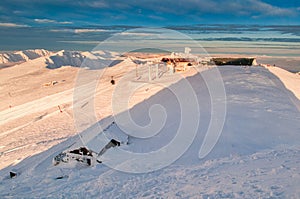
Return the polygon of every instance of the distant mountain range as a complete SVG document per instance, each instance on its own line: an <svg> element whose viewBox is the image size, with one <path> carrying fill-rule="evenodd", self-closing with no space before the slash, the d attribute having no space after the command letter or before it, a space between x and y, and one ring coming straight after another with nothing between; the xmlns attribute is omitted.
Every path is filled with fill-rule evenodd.
<svg viewBox="0 0 300 199"><path fill-rule="evenodd" d="M52 69L59 68L63 66L84 67L92 69L98 68L102 66L111 66L123 60L122 56L115 52L99 51L87 52L89 51L70 51L62 50L57 52L40 49L36 49L32 50L28 50L11 52L0 53L0 68L8 67L25 62L39 58L43 58L47 68Z"/></svg>
<svg viewBox="0 0 300 199"><path fill-rule="evenodd" d="M53 54L53 52L47 50L41 49L33 49L35 50L30 50L18 51L14 52L0 53L0 64L5 64L19 62L23 62L41 57L46 56Z"/></svg>

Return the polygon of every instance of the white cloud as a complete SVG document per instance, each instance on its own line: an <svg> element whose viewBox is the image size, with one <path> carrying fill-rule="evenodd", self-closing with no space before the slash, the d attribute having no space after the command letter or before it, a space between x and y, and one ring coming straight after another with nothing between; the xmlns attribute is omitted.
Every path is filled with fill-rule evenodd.
<svg viewBox="0 0 300 199"><path fill-rule="evenodd" d="M158 34L153 33L147 33L133 32L122 32L120 33L119 34L119 35L128 36L154 36Z"/></svg>
<svg viewBox="0 0 300 199"><path fill-rule="evenodd" d="M0 23L0 27L31 27L27 25L26 25L11 23Z"/></svg>
<svg viewBox="0 0 300 199"><path fill-rule="evenodd" d="M35 22L40 23L49 23L64 24L72 24L72 22L64 21L59 22L59 21L48 19L34 19Z"/></svg>
<svg viewBox="0 0 300 199"><path fill-rule="evenodd" d="M45 19L34 19L35 22L40 23L56 23L56 21L55 20Z"/></svg>
<svg viewBox="0 0 300 199"><path fill-rule="evenodd" d="M73 24L73 22L65 21L61 21L63 22L58 22L56 23L63 24Z"/></svg>
<svg viewBox="0 0 300 199"><path fill-rule="evenodd" d="M52 29L49 31L54 32L74 32L74 30L70 29Z"/></svg>
<svg viewBox="0 0 300 199"><path fill-rule="evenodd" d="M262 14L260 15L273 16L295 16L296 14L294 10L286 8L281 8L276 6L270 5L272 4L265 3L259 0L248 0L249 4L250 7L252 11L256 11L260 13Z"/></svg>
<svg viewBox="0 0 300 199"><path fill-rule="evenodd" d="M54 32L69 32L78 34L83 33L99 32L108 32L111 30L97 29L52 29L49 31Z"/></svg>
<svg viewBox="0 0 300 199"><path fill-rule="evenodd" d="M105 32L108 30L100 29L75 29L74 32L76 33L80 33L95 32Z"/></svg>

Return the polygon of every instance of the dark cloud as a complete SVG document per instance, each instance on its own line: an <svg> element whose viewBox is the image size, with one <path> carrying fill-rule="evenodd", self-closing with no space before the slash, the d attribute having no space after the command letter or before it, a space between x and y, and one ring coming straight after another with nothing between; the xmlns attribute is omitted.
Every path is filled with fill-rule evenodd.
<svg viewBox="0 0 300 199"><path fill-rule="evenodd" d="M81 2L80 5L88 6L94 8L124 9L131 9L137 7L141 9L151 10L157 12L161 12L178 14L189 13L194 12L194 14L208 13L213 13L218 14L222 13L226 14L234 12L238 13L247 14L258 13L262 15L281 16L293 16L297 14L297 8L284 8L284 0L281 8L264 2L259 0L234 0L236 1L228 0L180 0L182 1L167 0L161 1L163 0L129 0L125 1L117 0L112 1L108 0L100 1L88 1L84 3Z"/></svg>
<svg viewBox="0 0 300 199"><path fill-rule="evenodd" d="M36 21L33 19L48 19L62 25L65 24L59 22L73 22L76 24L132 24L145 25L158 23L160 25L168 24L201 23L211 23L218 21L225 23L230 23L234 22L241 23L248 22L252 20L257 22L265 20L269 22L273 21L275 23L290 20L294 22L299 21L300 3L298 0L291 0L287 2L283 0L272 1L270 0L176 0L113 0L85 0L81 1L65 0L58 1L52 0L2 0L0 3L0 22L5 23L10 23L34 25Z"/></svg>

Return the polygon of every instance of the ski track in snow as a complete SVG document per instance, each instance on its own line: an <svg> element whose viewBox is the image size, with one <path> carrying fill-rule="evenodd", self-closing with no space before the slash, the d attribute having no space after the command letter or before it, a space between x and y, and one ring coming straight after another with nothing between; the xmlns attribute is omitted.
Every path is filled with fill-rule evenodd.
<svg viewBox="0 0 300 199"><path fill-rule="evenodd" d="M71 103L73 99L73 89L69 90L48 96L20 105L0 112L0 116L1 120L0 121L0 125L10 121L13 120L20 118L26 115L29 115L36 112L44 111L51 108L56 107L57 107L58 100L60 104L64 104ZM84 89L88 89L89 85L85 85L81 87ZM89 83L93 85L93 82ZM77 88L80 89L82 88Z"/></svg>

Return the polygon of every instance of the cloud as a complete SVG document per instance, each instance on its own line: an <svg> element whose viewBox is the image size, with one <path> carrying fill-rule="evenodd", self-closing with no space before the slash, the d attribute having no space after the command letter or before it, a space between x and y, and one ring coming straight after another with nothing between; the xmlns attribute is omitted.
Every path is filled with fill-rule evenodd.
<svg viewBox="0 0 300 199"><path fill-rule="evenodd" d="M83 29L52 29L49 31L54 32L67 32L79 34L84 33L102 32L110 32L110 30L100 29L85 29L81 28Z"/></svg>
<svg viewBox="0 0 300 199"><path fill-rule="evenodd" d="M0 23L0 27L31 27L27 25L26 25L11 23Z"/></svg>
<svg viewBox="0 0 300 199"><path fill-rule="evenodd" d="M161 21L166 20L165 18L160 16L154 15L149 15L148 17L151 19L157 20Z"/></svg>
<svg viewBox="0 0 300 199"><path fill-rule="evenodd" d="M65 40L67 41L56 41L59 42L64 43L68 43L83 44L87 44L98 45L99 43L99 41L73 41L67 40L69 41Z"/></svg>
<svg viewBox="0 0 300 199"><path fill-rule="evenodd" d="M51 29L48 31L53 32L67 32L74 33L74 30L72 29Z"/></svg>
<svg viewBox="0 0 300 199"><path fill-rule="evenodd" d="M107 3L102 1L103 2L97 1L93 1L89 2L85 2L84 1L83 6L84 4L90 6L90 7L99 8L108 8L109 6Z"/></svg>
<svg viewBox="0 0 300 199"><path fill-rule="evenodd" d="M268 0L125 0L85 0L79 1L67 0L63 0L63 7L61 2L50 0L45 0L41 1L35 0L23 0L21 5L21 0L1 0L0 11L0 21L11 21L17 24L29 24L33 26L39 24L48 25L71 24L73 21L77 28L83 25L146 25L159 25L176 25L202 23L240 23L254 21L258 23L264 23L267 21L273 23L280 22L284 19L286 21L297 21L300 17L300 3L296 0L291 1L279 0L274 1Z"/></svg>
<svg viewBox="0 0 300 199"><path fill-rule="evenodd" d="M47 19L34 19L35 22L40 23L48 23L63 24L74 24L72 22L66 21L60 21L60 22L55 20Z"/></svg>
<svg viewBox="0 0 300 199"><path fill-rule="evenodd" d="M115 0L114 1L106 0L98 1L100 0L85 0L87 1L82 1L78 4L81 6L85 6L93 8L98 8L102 9L103 8L108 9L106 8L114 9L112 8L119 9L129 9L133 7L135 3L139 3L133 0L129 0L127 4L127 1Z"/></svg>
<svg viewBox="0 0 300 199"><path fill-rule="evenodd" d="M285 8L272 5L264 2L260 0L238 0L234 1L230 0L202 0L198 1L190 0L186 0L186 5L181 6L181 10L198 11L202 13L220 14L239 15L243 16L247 15L252 16L250 15L273 16L295 16L295 11L291 8Z"/></svg>
<svg viewBox="0 0 300 199"><path fill-rule="evenodd" d="M45 19L34 19L35 22L40 23L56 23L56 21L55 20Z"/></svg>
<svg viewBox="0 0 300 199"><path fill-rule="evenodd" d="M74 29L74 33L84 33L99 32L107 32L107 30L101 29Z"/></svg>
<svg viewBox="0 0 300 199"><path fill-rule="evenodd" d="M116 0L112 1L108 0L97 1L93 0L89 0L81 4L89 7L97 9L98 8L102 8L114 10L119 9L126 11L125 9L130 9L127 11L135 11L138 15L144 10L148 10L157 13L161 16L162 13L169 13L178 15L189 14L193 15L210 14L215 14L243 15L280 16L295 16L297 8L287 8L281 7L266 3L261 0L234 0L236 1L228 0L181 0L177 1L171 0L142 0L144 1L129 0L125 1L121 0ZM156 16L153 13L152 16Z"/></svg>
<svg viewBox="0 0 300 199"><path fill-rule="evenodd" d="M149 36L153 36L158 34L151 33L147 33L135 32L122 32L120 33L119 34L119 35L126 36L144 36L142 37Z"/></svg>
<svg viewBox="0 0 300 199"><path fill-rule="evenodd" d="M258 0L248 0L250 8L253 11L251 12L255 12L255 11L259 13L263 16L296 16L296 12L293 9L289 8L282 8L265 3Z"/></svg>

